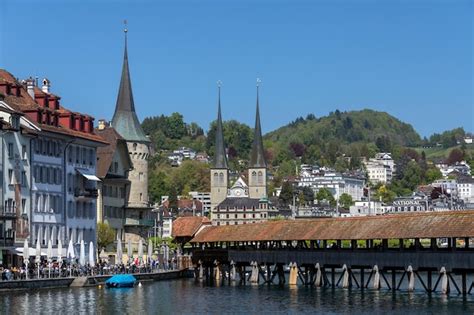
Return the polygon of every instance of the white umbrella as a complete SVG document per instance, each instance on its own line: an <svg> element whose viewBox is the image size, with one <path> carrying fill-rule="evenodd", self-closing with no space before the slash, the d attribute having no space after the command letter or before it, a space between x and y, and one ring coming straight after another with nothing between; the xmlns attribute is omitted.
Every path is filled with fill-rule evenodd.
<svg viewBox="0 0 474 315"><path fill-rule="evenodd" d="M142 262L143 256L143 244L142 239L139 240L138 249L138 258L140 263Z"/></svg>
<svg viewBox="0 0 474 315"><path fill-rule="evenodd" d="M127 254L129 262L133 259L132 254L133 256L132 247L131 241L129 238L127 246Z"/></svg>
<svg viewBox="0 0 474 315"><path fill-rule="evenodd" d="M23 256L23 260L26 267L26 271L25 269L26 274L25 275L27 280L28 278L28 273L29 255L29 248L27 239L24 240Z"/></svg>
<svg viewBox="0 0 474 315"><path fill-rule="evenodd" d="M72 259L74 259L75 258L74 247L73 248L73 243L72 239L70 239L67 251L67 258Z"/></svg>
<svg viewBox="0 0 474 315"><path fill-rule="evenodd" d="M35 255L36 255L35 259L35 263L39 264L41 261L41 251L40 240L38 239L36 243L36 251Z"/></svg>
<svg viewBox="0 0 474 315"><path fill-rule="evenodd" d="M58 241L58 250L57 257L58 263L62 263L62 242L60 238Z"/></svg>
<svg viewBox="0 0 474 315"><path fill-rule="evenodd" d="M152 241L150 238L148 246L147 259L149 264L151 264L152 255L153 251L153 246Z"/></svg>
<svg viewBox="0 0 474 315"><path fill-rule="evenodd" d="M41 261L41 250L40 241L38 237L36 244L36 252L35 263L37 264L37 268L38 278L39 280L40 274L40 270L39 265Z"/></svg>
<svg viewBox="0 0 474 315"><path fill-rule="evenodd" d="M81 240L80 245L80 249L79 264L82 266L86 265L85 264L85 245L83 240Z"/></svg>
<svg viewBox="0 0 474 315"><path fill-rule="evenodd" d="M119 237L117 240L117 259L116 264L121 264L122 262L123 257L123 253L121 240Z"/></svg>
<svg viewBox="0 0 474 315"><path fill-rule="evenodd" d="M89 264L92 269L95 265L94 252L94 246L92 240L89 245Z"/></svg>
<svg viewBox="0 0 474 315"><path fill-rule="evenodd" d="M51 269L52 251L52 243L51 239L49 239L48 244L47 251L47 255L46 255L48 263L48 267L49 279L51 276Z"/></svg>

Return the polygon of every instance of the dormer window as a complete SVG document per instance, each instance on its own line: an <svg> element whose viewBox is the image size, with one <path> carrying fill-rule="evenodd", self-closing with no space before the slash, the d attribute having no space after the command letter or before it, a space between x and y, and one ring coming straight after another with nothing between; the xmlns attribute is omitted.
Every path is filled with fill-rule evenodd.
<svg viewBox="0 0 474 315"><path fill-rule="evenodd" d="M13 129L19 129L20 127L20 120L19 116L15 115L11 115L10 118L10 123Z"/></svg>

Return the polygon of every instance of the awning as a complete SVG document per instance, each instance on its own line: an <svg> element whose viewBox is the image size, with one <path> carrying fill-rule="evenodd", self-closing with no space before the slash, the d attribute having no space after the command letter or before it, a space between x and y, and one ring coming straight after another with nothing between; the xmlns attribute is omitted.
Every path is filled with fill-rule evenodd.
<svg viewBox="0 0 474 315"><path fill-rule="evenodd" d="M100 181L100 179L94 174L90 171L86 169L76 168L76 171L86 178L87 180L96 181Z"/></svg>

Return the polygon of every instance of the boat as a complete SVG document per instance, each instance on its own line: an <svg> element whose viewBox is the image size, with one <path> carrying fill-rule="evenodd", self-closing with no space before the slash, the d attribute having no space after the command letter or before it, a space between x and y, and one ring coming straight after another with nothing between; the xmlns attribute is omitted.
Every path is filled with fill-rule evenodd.
<svg viewBox="0 0 474 315"><path fill-rule="evenodd" d="M133 287L137 281L137 280L133 275L125 274L119 274L113 276L107 280L106 280L105 284L107 288L118 288Z"/></svg>

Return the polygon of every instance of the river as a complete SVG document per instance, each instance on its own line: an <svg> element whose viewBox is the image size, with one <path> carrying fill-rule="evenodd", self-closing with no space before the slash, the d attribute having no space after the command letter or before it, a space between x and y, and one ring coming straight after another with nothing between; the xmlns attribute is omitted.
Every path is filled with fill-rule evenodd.
<svg viewBox="0 0 474 315"><path fill-rule="evenodd" d="M167 281L145 282L140 286L129 289L107 289L100 287L51 289L5 292L0 293L0 314L36 314L40 313L67 314L190 314L221 314L225 313L238 314L285 314L314 313L337 314L343 313L360 314L366 313L377 314L387 313L394 314L474 314L474 296L463 297L455 294L448 297L438 294L428 295L422 291L393 293L387 290L367 290L363 292L357 289L330 289L299 286L293 288L261 285L209 287L190 279L180 279Z"/></svg>

